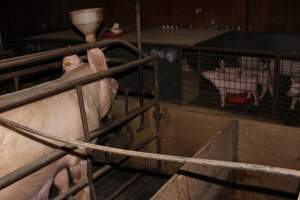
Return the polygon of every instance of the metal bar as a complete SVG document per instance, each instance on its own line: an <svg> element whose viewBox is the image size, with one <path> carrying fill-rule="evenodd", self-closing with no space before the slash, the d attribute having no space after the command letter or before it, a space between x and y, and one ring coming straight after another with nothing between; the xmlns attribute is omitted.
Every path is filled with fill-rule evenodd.
<svg viewBox="0 0 300 200"><path fill-rule="evenodd" d="M0 76L0 81L7 80L15 77L18 76L18 77L26 75L31 75L31 74L43 71L47 71L48 70L62 68L62 63L60 60L59 62L55 62L47 64L35 66L33 67L20 70L13 72L2 74ZM107 62L110 63L123 64L129 61L126 61L128 60L113 58L107 58ZM85 59L85 56L84 57Z"/></svg>
<svg viewBox="0 0 300 200"><path fill-rule="evenodd" d="M171 162L182 164L191 164L209 167L216 167L228 169L243 170L252 172L257 173L264 173L274 175L278 175L286 177L293 178L300 180L300 171L291 169L287 169L275 167L254 164L240 163L229 161L224 161L208 159L194 158L178 156L160 154L143 152L121 149L112 147L97 145L76 140L63 138L46 134L40 131L34 130L17 123L7 120L1 118L1 122L9 126L17 129L28 135L35 137L35 136L44 138L45 140L49 140L62 143L67 145L63 147L68 147L68 145L79 148L85 148L107 153L125 156L151 160Z"/></svg>
<svg viewBox="0 0 300 200"><path fill-rule="evenodd" d="M84 100L82 91L82 87L83 86L80 85L76 86L76 89L78 100L80 111L82 124L85 138L86 141L90 141L89 131L87 118L86 113L86 111L84 105Z"/></svg>
<svg viewBox="0 0 300 200"><path fill-rule="evenodd" d="M87 118L86 112L84 104L83 92L82 91L82 85L81 87L80 85L76 87L77 94L79 106L80 108L81 119L84 133L85 141L91 142L90 141L90 136ZM96 200L97 199L94 184L92 174L93 174L92 169L92 163L89 156L89 158L87 160L87 173L88 183L90 190L90 196L92 200ZM89 154L93 151L90 150L87 150L88 155Z"/></svg>
<svg viewBox="0 0 300 200"><path fill-rule="evenodd" d="M141 11L140 0L136 0L136 24L137 34L138 48L141 52L142 51L141 36Z"/></svg>
<svg viewBox="0 0 300 200"><path fill-rule="evenodd" d="M34 161L30 164L20 168L11 173L4 176L0 178L0 190L27 176L55 161L72 152L71 148L67 153L67 151L57 150L52 153ZM127 114L125 114L112 122L110 125L100 130L92 132L90 135L90 139L94 139L101 135L106 133L123 124L126 122L131 120L135 118L140 115L141 112L144 112L148 110L156 104L156 101L151 101L143 106L136 109L135 109ZM2 123L0 123L1 125L5 125ZM75 150L76 148L72 149Z"/></svg>
<svg viewBox="0 0 300 200"><path fill-rule="evenodd" d="M86 186L87 186L88 182L89 181L86 180L82 181L71 188L65 193L60 195L53 200L63 200L67 198L73 194L81 190ZM93 173L93 179L95 180L106 174L108 172L113 169L113 166L111 165L106 165L104 166ZM155 137L157 136L150 136L150 137L146 139L137 145L136 146L134 149L136 150L140 150L142 148L146 145L150 143L157 138ZM120 158L116 163L119 165L123 163L129 159L131 157L123 157L125 158Z"/></svg>
<svg viewBox="0 0 300 200"><path fill-rule="evenodd" d="M200 46L202 47L188 47L189 50L197 50L210 52L221 53L225 53L223 52L235 54L243 56L247 55L248 56L260 56L271 57L275 57L280 56L278 57L295 58L300 58L300 54L298 53L288 52L290 53L284 53L272 52L262 51L244 50L234 49L226 48L210 47L206 47Z"/></svg>
<svg viewBox="0 0 300 200"><path fill-rule="evenodd" d="M112 200L116 198L131 185L139 178L140 178L142 174L140 173L137 174L130 179L119 188L115 191L114 192L112 195L105 199L108 200Z"/></svg>
<svg viewBox="0 0 300 200"><path fill-rule="evenodd" d="M17 91L20 89L20 84L19 77L15 77L14 80L14 84L16 92Z"/></svg>
<svg viewBox="0 0 300 200"><path fill-rule="evenodd" d="M57 58L86 51L87 49L96 48L96 47L100 48L113 45L122 45L128 48L139 55L143 57L147 57L147 54L144 53L139 50L128 42L121 40L113 39L115 40L104 40L92 43L87 43L70 47L66 47L64 48L47 51L40 53L12 58L8 59L4 59L0 61L0 70L22 65L31 64L43 61L48 61Z"/></svg>
<svg viewBox="0 0 300 200"><path fill-rule="evenodd" d="M160 123L161 117L160 112L159 97L160 99L159 87L159 83L158 66L158 62L156 59L154 66L154 79L155 89L154 94L155 92L155 97L157 100L155 107L155 127L157 140L156 141L157 149L157 153L160 154L161 152L161 144L160 127ZM161 161L157 161L157 167L160 172L161 169L161 165L162 165Z"/></svg>
<svg viewBox="0 0 300 200"><path fill-rule="evenodd" d="M140 0L136 0L136 24L137 34L138 48L141 52L142 50L141 33L141 11ZM139 93L139 100L140 106L144 104L143 93L144 93L143 80L143 69L141 65L139 68L139 77L138 81ZM140 126L137 131L139 132L143 130L145 127L145 121L144 119L145 117L143 113L140 117Z"/></svg>
<svg viewBox="0 0 300 200"><path fill-rule="evenodd" d="M61 68L62 68L62 62L55 62L47 64L43 65L40 65L33 67L25 69L20 70L13 72L2 74L0 76L0 81L2 81L10 79L17 77L31 74L35 73L52 69Z"/></svg>
<svg viewBox="0 0 300 200"><path fill-rule="evenodd" d="M274 94L272 109L272 113L273 115L276 114L278 108L279 96L280 89L279 88L280 84L279 86L280 76L280 57L276 57L275 62L274 72L272 73L274 73L273 82L273 96Z"/></svg>
<svg viewBox="0 0 300 200"><path fill-rule="evenodd" d="M1 101L1 96L0 99L0 112L3 112L13 108L39 100L43 99L47 97L55 95L72 89L78 85L84 85L89 83L94 82L107 77L110 77L119 73L129 70L138 66L142 64L150 62L155 60L156 56L150 56L150 57L142 59L121 65L117 67L109 69L109 70L85 76L84 77L68 81L64 83L62 83L55 85L49 86L45 86L42 90L36 91L34 93L24 97L25 98L19 98L11 99L8 101ZM10 95L14 95L16 94L12 94Z"/></svg>
<svg viewBox="0 0 300 200"><path fill-rule="evenodd" d="M4 51L4 47L3 42L2 32L0 30L0 52L3 52Z"/></svg>

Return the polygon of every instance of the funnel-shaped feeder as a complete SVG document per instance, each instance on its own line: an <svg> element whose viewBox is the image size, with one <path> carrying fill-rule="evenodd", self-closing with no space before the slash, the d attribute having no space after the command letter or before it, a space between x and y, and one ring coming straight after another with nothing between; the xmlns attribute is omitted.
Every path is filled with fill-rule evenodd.
<svg viewBox="0 0 300 200"><path fill-rule="evenodd" d="M70 12L70 15L72 23L75 27L85 35L85 38L87 42L95 42L96 40L96 33L103 21L103 9L101 8L90 8L92 9L88 9L78 10Z"/></svg>

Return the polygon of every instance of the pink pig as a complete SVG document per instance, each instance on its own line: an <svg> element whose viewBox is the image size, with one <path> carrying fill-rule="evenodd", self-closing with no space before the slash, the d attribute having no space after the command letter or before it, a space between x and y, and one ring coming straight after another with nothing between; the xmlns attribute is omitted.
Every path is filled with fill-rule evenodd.
<svg viewBox="0 0 300 200"><path fill-rule="evenodd" d="M247 97L250 98L252 94L254 97L254 104L258 106L257 89L257 80L251 77L247 77L243 78L244 79L239 78L235 80L225 79L224 73L222 73L222 69L217 68L216 70L210 71L202 71L201 74L208 80L213 83L218 90L220 94L221 98L221 107L225 107L225 103L226 95L229 94L240 94L247 93Z"/></svg>

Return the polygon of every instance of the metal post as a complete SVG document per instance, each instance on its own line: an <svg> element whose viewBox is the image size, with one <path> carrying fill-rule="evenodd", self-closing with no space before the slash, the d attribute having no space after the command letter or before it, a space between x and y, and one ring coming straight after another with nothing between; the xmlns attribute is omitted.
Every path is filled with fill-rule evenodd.
<svg viewBox="0 0 300 200"><path fill-rule="evenodd" d="M279 95L280 89L279 90L280 83L279 85L280 77L280 57L277 56L275 59L274 74L273 81L273 85L274 95L273 102L272 113L273 115L276 114L278 106L279 99Z"/></svg>
<svg viewBox="0 0 300 200"><path fill-rule="evenodd" d="M136 0L136 20L137 38L138 48L141 52L142 51L141 34L141 13L140 4L140 0ZM143 67L141 66L139 66L139 77L138 81L139 91L139 102L141 107L144 103L144 99L143 95L144 93L143 80ZM142 114L140 120L140 126L137 131L138 132L144 130L145 126L144 114Z"/></svg>
<svg viewBox="0 0 300 200"><path fill-rule="evenodd" d="M15 91L17 91L21 88L20 87L19 77L15 77L14 80Z"/></svg>
<svg viewBox="0 0 300 200"><path fill-rule="evenodd" d="M157 58L154 62L154 72L155 96L156 100L155 109L155 128L157 140L156 141L157 149L157 153L160 154L161 152L161 144L160 127L160 121L161 117L160 113L159 94L159 84L158 67L158 60ZM161 169L161 161L157 161L157 167L160 172Z"/></svg>
<svg viewBox="0 0 300 200"><path fill-rule="evenodd" d="M84 100L82 90L82 85L81 87L80 85L76 87L77 94L81 117L83 129L84 130L85 140L89 142L90 140L90 135L89 131L88 124L85 107L84 106ZM87 160L87 171L88 183L90 190L91 199L94 200L96 200L97 199L94 185L93 178L92 166L92 162L89 157ZM90 155L91 151L86 152Z"/></svg>
<svg viewBox="0 0 300 200"><path fill-rule="evenodd" d="M0 52L3 52L4 50L3 40L2 36L2 32L0 30Z"/></svg>

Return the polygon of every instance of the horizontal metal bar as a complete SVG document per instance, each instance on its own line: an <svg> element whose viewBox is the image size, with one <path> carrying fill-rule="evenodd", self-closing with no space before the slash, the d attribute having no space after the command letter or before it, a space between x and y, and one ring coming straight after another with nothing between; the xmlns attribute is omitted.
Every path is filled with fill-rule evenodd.
<svg viewBox="0 0 300 200"><path fill-rule="evenodd" d="M33 94L27 95L22 98L18 97L19 98L11 98L7 101L3 101L0 96L0 113L32 102L43 99L47 97L55 95L75 88L78 85L83 85L91 83L107 77L110 77L115 75L129 70L144 64L154 61L156 58L155 56L151 56L146 58L137 60L126 64L115 67L105 71L89 75L76 79L55 85L49 86L43 86L42 90L36 91L35 90ZM29 90L25 91L22 91L28 93ZM17 95L15 94L8 94L11 95Z"/></svg>
<svg viewBox="0 0 300 200"><path fill-rule="evenodd" d="M75 147L80 148L84 148L97 151L102 152L119 155L151 160L171 162L183 164L191 164L204 166L209 167L220 167L228 169L233 169L249 171L256 172L260 172L275 175L279 175L287 177L295 178L300 181L300 171L297 170L281 168L254 164L241 163L228 161L224 161L208 159L194 158L178 156L168 155L162 154L141 152L111 147L98 145L93 144L71 139L67 139L43 133L43 132L27 128L22 125L12 122L8 122L8 120L3 120L7 123L14 124L11 126L25 131L31 136L35 136L42 137L47 140L49 139L58 142Z"/></svg>
<svg viewBox="0 0 300 200"><path fill-rule="evenodd" d="M62 63L60 60L59 62L55 62L47 64L41 65L36 66L12 72L6 73L0 75L0 81L2 81L22 76L29 75L40 72L54 69L61 68L62 68ZM121 59L115 58L107 58L107 62L109 63L118 64L123 64L128 62L128 60Z"/></svg>
<svg viewBox="0 0 300 200"><path fill-rule="evenodd" d="M56 197L54 200L63 200L74 194L78 192L88 185L88 180L86 179L84 180L72 187L66 192ZM111 165L106 165L102 167L95 172L93 174L93 179L95 180L99 178L104 175L111 170L112 170L113 166ZM156 139L156 138L155 134L154 136L151 136L145 139L137 145L136 146L134 149L135 150L139 150ZM121 158L114 164L118 164L119 165L123 163L129 159L131 157L123 157L125 158Z"/></svg>
<svg viewBox="0 0 300 200"><path fill-rule="evenodd" d="M113 45L121 45L126 47L143 57L147 57L147 54L146 54L139 50L128 42L123 40L119 40L113 39L115 40L104 40L92 43L87 43L59 49L51 50L35 54L18 57L0 60L0 70L18 66L37 63L37 62L48 61L57 58L65 56L82 52L92 48L97 48L95 47L101 48Z"/></svg>
<svg viewBox="0 0 300 200"><path fill-rule="evenodd" d="M16 71L3 74L0 75L0 81L2 81L26 75L29 75L35 73L52 69L61 68L62 68L62 62L54 62L52 63L47 64L43 65L40 65L29 68Z"/></svg>
<svg viewBox="0 0 300 200"><path fill-rule="evenodd" d="M184 49L189 50L195 50L211 52L220 53L228 53L237 54L241 56L243 55L248 56L262 56L271 57L290 58L300 58L300 54L291 52L287 53L272 52L264 51L245 50L235 49L227 48L209 47L197 46L199 47L194 47L184 48L183 50L183 54L185 54L184 51Z"/></svg>
<svg viewBox="0 0 300 200"><path fill-rule="evenodd" d="M33 173L41 168L46 166L51 163L61 158L69 153L72 153L72 149L71 149L67 151L60 150L56 150L52 153L48 154L48 155L34 161L30 164L20 168L0 178L0 190L27 176ZM127 114L125 114L112 122L110 125L104 128L97 131L92 132L90 136L92 140L93 139L94 139L100 135L108 132L119 126L132 119L133 119L138 116L152 107L156 104L156 100L154 100L148 103L147 103L141 107L138 108L131 111ZM81 138L82 141L85 138ZM74 151L77 148L73 148Z"/></svg>

